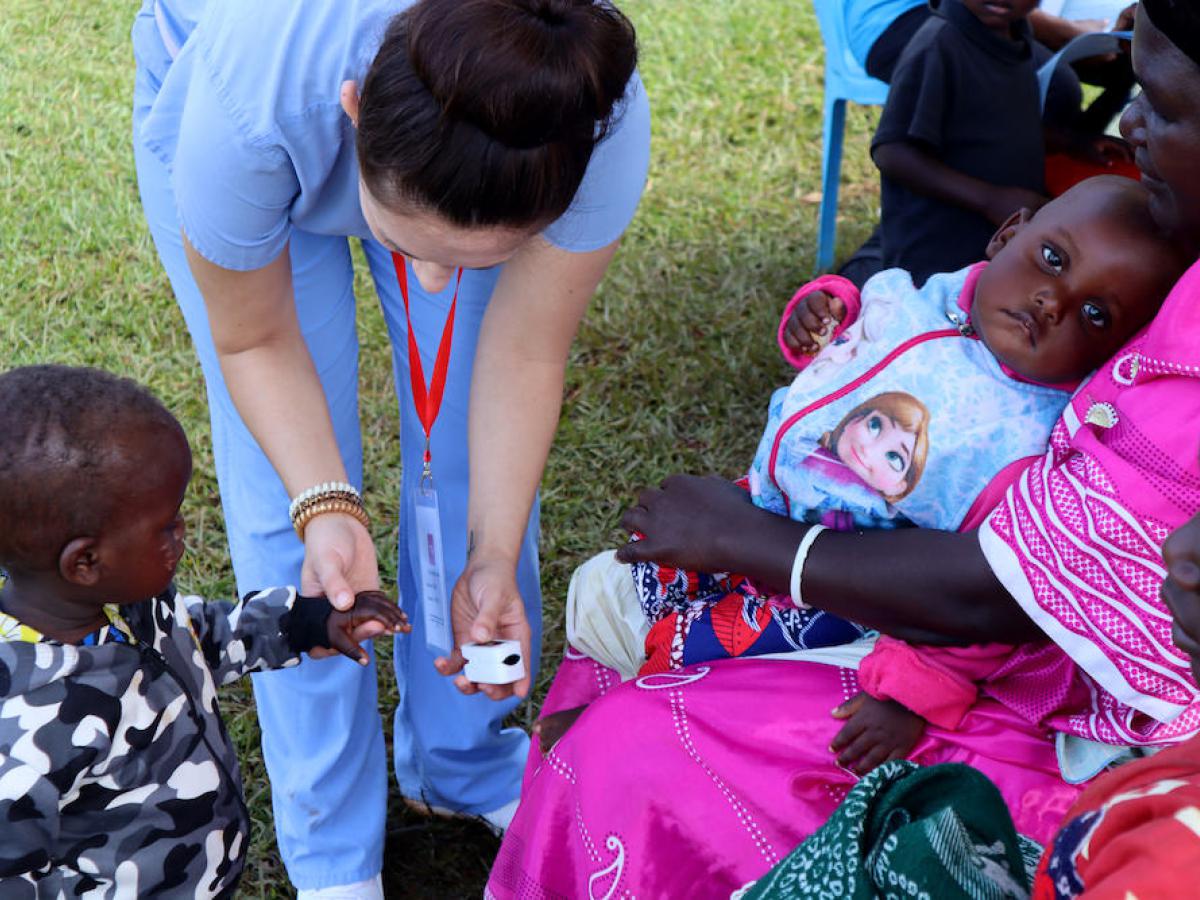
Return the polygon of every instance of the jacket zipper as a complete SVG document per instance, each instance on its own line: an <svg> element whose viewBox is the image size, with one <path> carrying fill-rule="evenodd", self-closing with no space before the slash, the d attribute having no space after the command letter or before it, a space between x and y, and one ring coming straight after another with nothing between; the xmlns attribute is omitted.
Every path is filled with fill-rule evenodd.
<svg viewBox="0 0 1200 900"><path fill-rule="evenodd" d="M768 474L772 483L780 493L790 514L790 500L780 488L776 479L776 462L783 438L792 427L803 418L846 395L873 378L897 358L913 348L928 341L951 337L972 337L972 333L966 330L970 327L963 323L958 327L928 332L915 336L901 343L873 366L853 380L827 395L811 403L787 418L780 427L773 442L768 465Z"/></svg>
<svg viewBox="0 0 1200 900"><path fill-rule="evenodd" d="M238 783L220 755L209 739L207 723L197 708L197 702L181 677L176 673L163 655L157 650L146 643L140 641L137 645L139 652L153 668L159 668L175 682L188 703L190 715L199 732L199 736L228 784L234 785ZM251 826L251 819L241 791L236 792L237 802L242 814L248 838Z"/></svg>

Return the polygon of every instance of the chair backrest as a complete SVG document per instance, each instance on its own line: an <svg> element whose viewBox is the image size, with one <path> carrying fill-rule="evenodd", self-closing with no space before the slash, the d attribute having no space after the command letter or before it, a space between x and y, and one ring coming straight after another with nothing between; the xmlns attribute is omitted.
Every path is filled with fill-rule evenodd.
<svg viewBox="0 0 1200 900"><path fill-rule="evenodd" d="M851 53L846 34L844 0L812 0L825 47L825 90L827 96L848 99L861 104L883 104L886 99L888 87L885 83L870 77Z"/></svg>
<svg viewBox="0 0 1200 900"><path fill-rule="evenodd" d="M1068 64L1080 59L1118 52L1123 42L1127 43L1132 41L1132 31L1100 31L1086 33L1076 36L1039 68L1038 73L1040 105L1044 108L1050 84L1056 70L1060 65Z"/></svg>

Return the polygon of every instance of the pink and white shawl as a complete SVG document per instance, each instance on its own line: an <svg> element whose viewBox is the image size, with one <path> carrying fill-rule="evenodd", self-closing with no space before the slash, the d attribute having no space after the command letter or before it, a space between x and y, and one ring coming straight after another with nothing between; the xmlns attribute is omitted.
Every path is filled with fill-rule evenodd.
<svg viewBox="0 0 1200 900"><path fill-rule="evenodd" d="M1200 511L1200 262L1178 282L1152 324L1079 390L1053 431L1048 453L1021 475L980 530L981 545L995 573L1025 611L1076 665L1087 688L1087 701L1055 717L1054 728L1087 738L1113 744L1172 744L1200 732L1200 696L1186 657L1171 641L1171 615L1157 593L1165 576L1161 546L1169 533Z"/></svg>

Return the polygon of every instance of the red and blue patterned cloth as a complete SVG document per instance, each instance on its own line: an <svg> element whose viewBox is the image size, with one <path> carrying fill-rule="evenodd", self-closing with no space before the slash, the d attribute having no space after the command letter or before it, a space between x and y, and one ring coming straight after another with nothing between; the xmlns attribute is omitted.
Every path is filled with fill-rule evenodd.
<svg viewBox="0 0 1200 900"><path fill-rule="evenodd" d="M742 656L756 656L847 644L867 634L866 628L818 609L796 607L788 596L767 594L744 575L687 571L653 562L633 564L632 570L640 604L652 627L646 639L646 661L639 673L643 675L678 669L695 663Z"/></svg>

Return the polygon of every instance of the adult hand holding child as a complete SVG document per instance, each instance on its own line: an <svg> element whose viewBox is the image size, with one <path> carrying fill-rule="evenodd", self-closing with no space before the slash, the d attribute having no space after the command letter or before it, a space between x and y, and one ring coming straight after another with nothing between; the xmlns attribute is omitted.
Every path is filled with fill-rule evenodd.
<svg viewBox="0 0 1200 900"><path fill-rule="evenodd" d="M744 560L748 547L735 546L737 535L745 536L747 544L765 545L772 521L763 522L748 493L733 483L716 475L702 476L676 474L665 479L658 488L647 488L640 492L636 504L624 513L619 526L625 530L643 535L642 539L622 545L616 552L616 559L623 563L669 560L677 567L685 569L731 569ZM788 560L796 544L790 529L784 528L779 537L788 548ZM786 588L788 572L764 579ZM775 559L770 552L765 552L764 561ZM786 526L789 520L779 519Z"/></svg>
<svg viewBox="0 0 1200 900"><path fill-rule="evenodd" d="M329 598L331 605L338 610L350 610L364 592L377 592L380 585L377 559L373 543L365 526L349 515L327 514L313 518L305 530L305 553L301 571L301 590L310 595L321 594Z"/></svg>

